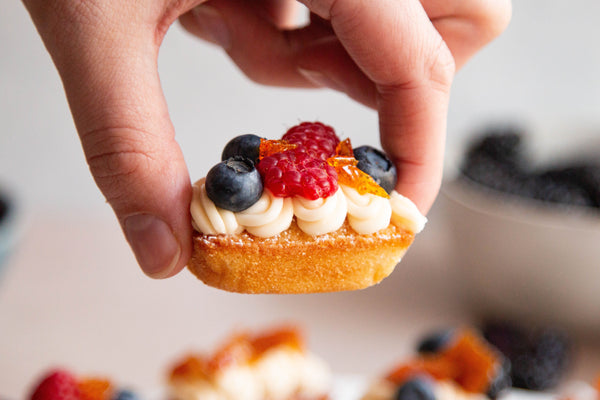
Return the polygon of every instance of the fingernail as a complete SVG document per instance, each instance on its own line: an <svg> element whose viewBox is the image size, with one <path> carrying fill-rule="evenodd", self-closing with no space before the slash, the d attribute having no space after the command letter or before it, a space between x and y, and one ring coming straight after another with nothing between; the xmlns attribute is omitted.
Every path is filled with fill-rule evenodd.
<svg viewBox="0 0 600 400"><path fill-rule="evenodd" d="M313 83L319 86L327 87L338 91L345 92L343 85L320 72L308 70L300 68L298 71L302 75L308 80Z"/></svg>
<svg viewBox="0 0 600 400"><path fill-rule="evenodd" d="M179 260L181 249L170 228L164 221L152 215L146 214L137 214L125 218L124 227L125 234L140 266L146 275L156 279L164 278L170 275Z"/></svg>
<svg viewBox="0 0 600 400"><path fill-rule="evenodd" d="M198 27L201 32L196 32L199 34L205 39L226 49L230 47L231 40L229 30L222 16L219 11L212 7L204 5L200 5L192 10L192 13L196 20Z"/></svg>

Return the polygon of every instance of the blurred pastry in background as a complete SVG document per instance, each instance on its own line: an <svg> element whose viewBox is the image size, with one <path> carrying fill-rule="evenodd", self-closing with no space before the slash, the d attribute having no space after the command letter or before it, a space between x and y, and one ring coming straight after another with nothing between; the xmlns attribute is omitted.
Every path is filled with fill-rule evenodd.
<svg viewBox="0 0 600 400"><path fill-rule="evenodd" d="M510 375L510 362L496 349L488 343L476 330L462 328L437 332L424 338L419 345L415 356L395 366L382 378L376 379L361 400L447 400L452 399L477 400L494 399L511 386Z"/></svg>
<svg viewBox="0 0 600 400"><path fill-rule="evenodd" d="M66 369L55 368L47 372L40 378L36 382L28 399L31 400L142 400L135 392L119 386L108 378L93 376L79 376Z"/></svg>
<svg viewBox="0 0 600 400"><path fill-rule="evenodd" d="M297 327L286 326L255 333L241 332L233 335L211 353L197 354L190 354L178 360L169 371L168 380L169 400L326 400L332 384L332 376L328 365L321 359L307 350L305 340Z"/></svg>

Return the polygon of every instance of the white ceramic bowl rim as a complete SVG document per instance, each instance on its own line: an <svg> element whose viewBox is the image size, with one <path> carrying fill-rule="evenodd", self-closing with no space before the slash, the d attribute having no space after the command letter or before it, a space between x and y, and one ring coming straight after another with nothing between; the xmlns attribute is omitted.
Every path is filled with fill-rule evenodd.
<svg viewBox="0 0 600 400"><path fill-rule="evenodd" d="M584 232L600 232L600 210L589 207L564 205L557 203L551 203L498 191L470 180L463 176L444 181L441 191L443 195L467 208L482 214L492 215L494 217L532 225Z"/></svg>

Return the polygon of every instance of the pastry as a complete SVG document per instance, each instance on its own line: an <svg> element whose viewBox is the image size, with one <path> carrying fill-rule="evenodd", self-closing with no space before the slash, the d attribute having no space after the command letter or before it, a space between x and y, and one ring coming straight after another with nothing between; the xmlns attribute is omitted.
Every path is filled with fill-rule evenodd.
<svg viewBox="0 0 600 400"><path fill-rule="evenodd" d="M211 355L193 354L184 357L174 365L170 371L168 380L170 400L181 400L327 400L331 382L331 374L328 367L321 359L307 351L303 339L296 327L283 327L255 334L243 333L232 336Z"/></svg>
<svg viewBox="0 0 600 400"><path fill-rule="evenodd" d="M207 175L193 185L193 198L190 209L195 230L193 255L187 268L207 285L229 291L244 293L307 293L362 289L377 283L389 275L413 241L415 234L423 229L426 219L411 201L394 190L397 176L393 165L382 152L365 145L354 150L349 140L340 141L332 128L318 122L306 122L290 128L280 140L267 140L254 135L242 135L229 142L222 154L223 161L212 168Z"/></svg>
<svg viewBox="0 0 600 400"><path fill-rule="evenodd" d="M75 375L70 370L56 368L49 371L35 384L31 393L28 398L31 400L138 400L140 399L135 392L120 387L112 381L103 377L84 377Z"/></svg>
<svg viewBox="0 0 600 400"><path fill-rule="evenodd" d="M413 358L398 364L382 377L374 380L361 400L409 400L413 399L428 400L487 400L494 399L511 385L510 374L510 363L478 333L470 329L460 329L440 332L427 338L420 344L418 354Z"/></svg>

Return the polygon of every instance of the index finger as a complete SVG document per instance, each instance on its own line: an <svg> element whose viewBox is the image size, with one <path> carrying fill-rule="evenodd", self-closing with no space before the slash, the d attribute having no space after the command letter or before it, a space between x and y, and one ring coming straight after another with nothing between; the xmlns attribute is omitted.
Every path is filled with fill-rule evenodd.
<svg viewBox="0 0 600 400"><path fill-rule="evenodd" d="M439 190L442 176L447 114L450 89L455 69L454 59L442 38L435 28L418 0L379 0L375 2L367 0L299 0L313 12L330 21L336 35L352 59L367 77L375 83L382 146L396 165L399 175L396 190L414 201L422 212L426 212L432 205Z"/></svg>

